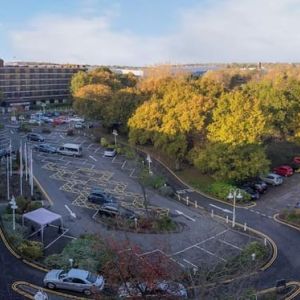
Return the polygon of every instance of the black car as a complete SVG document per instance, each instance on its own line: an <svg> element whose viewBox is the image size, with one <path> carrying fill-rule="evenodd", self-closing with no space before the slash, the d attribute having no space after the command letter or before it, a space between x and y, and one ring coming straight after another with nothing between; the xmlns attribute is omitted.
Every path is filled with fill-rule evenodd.
<svg viewBox="0 0 300 300"><path fill-rule="evenodd" d="M5 149L0 149L0 158L9 156L10 154L9 150Z"/></svg>
<svg viewBox="0 0 300 300"><path fill-rule="evenodd" d="M44 140L44 137L39 134L34 133L31 133L27 134L27 140L32 141L44 142L45 138Z"/></svg>
<svg viewBox="0 0 300 300"><path fill-rule="evenodd" d="M98 188L96 189L92 189L88 197L88 201L89 201L93 203L101 205L109 203L115 203L117 202L115 198L103 191L102 189Z"/></svg>
<svg viewBox="0 0 300 300"><path fill-rule="evenodd" d="M258 200L260 197L259 192L250 187L243 187L242 190L251 196L251 200Z"/></svg>
<svg viewBox="0 0 300 300"><path fill-rule="evenodd" d="M113 203L108 203L104 204L99 208L98 213L99 215L113 218L118 216L127 219L133 220L138 217L137 216L134 212L130 210L119 205L118 203L112 202Z"/></svg>
<svg viewBox="0 0 300 300"><path fill-rule="evenodd" d="M57 149L54 147L48 144L38 144L40 145L36 145L35 144L34 149L41 152L50 153L56 153Z"/></svg>
<svg viewBox="0 0 300 300"><path fill-rule="evenodd" d="M243 188L249 188L253 189L259 193L262 194L266 192L268 188L268 185L263 181L259 179L254 179L240 185L242 189Z"/></svg>

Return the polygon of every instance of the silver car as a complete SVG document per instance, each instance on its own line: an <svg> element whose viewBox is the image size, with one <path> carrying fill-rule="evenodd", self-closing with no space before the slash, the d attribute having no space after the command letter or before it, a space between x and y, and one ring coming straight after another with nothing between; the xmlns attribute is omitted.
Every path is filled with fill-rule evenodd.
<svg viewBox="0 0 300 300"><path fill-rule="evenodd" d="M275 186L281 185L283 182L283 178L279 175L274 173L270 173L264 176L260 176L260 179L267 183L268 184Z"/></svg>
<svg viewBox="0 0 300 300"><path fill-rule="evenodd" d="M49 271L46 275L44 279L44 286L50 289L65 289L79 292L83 292L86 295L90 295L94 292L101 291L104 287L104 279L102 276L96 275L87 271L79 269L72 269L68 272L61 270L54 269L54 270Z"/></svg>

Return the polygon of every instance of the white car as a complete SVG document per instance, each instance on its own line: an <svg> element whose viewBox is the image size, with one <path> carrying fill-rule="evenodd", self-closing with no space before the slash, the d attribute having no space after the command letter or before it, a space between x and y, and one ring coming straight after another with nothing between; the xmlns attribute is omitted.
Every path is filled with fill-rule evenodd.
<svg viewBox="0 0 300 300"><path fill-rule="evenodd" d="M115 149L113 148L106 148L104 152L104 156L107 157L112 157L116 156L117 153Z"/></svg>
<svg viewBox="0 0 300 300"><path fill-rule="evenodd" d="M76 122L74 126L74 128L79 129L85 128L85 125L81 122Z"/></svg>
<svg viewBox="0 0 300 300"><path fill-rule="evenodd" d="M283 183L283 179L282 176L279 175L274 173L270 173L264 176L260 176L260 179L267 183L268 184L275 186L281 185Z"/></svg>
<svg viewBox="0 0 300 300"><path fill-rule="evenodd" d="M101 291L104 287L104 279L103 277L84 270L78 269L72 269L68 272L61 270L54 269L48 272L44 278L43 282L46 287L50 289L57 289L55 288L70 290L79 292L83 292L86 295L91 295L95 291Z"/></svg>
<svg viewBox="0 0 300 300"><path fill-rule="evenodd" d="M79 122L84 123L85 121L85 119L84 118L76 117L71 117L70 119L69 117L69 122Z"/></svg>
<svg viewBox="0 0 300 300"><path fill-rule="evenodd" d="M30 124L36 124L41 125L42 123L42 121L38 119L32 118L27 122Z"/></svg>

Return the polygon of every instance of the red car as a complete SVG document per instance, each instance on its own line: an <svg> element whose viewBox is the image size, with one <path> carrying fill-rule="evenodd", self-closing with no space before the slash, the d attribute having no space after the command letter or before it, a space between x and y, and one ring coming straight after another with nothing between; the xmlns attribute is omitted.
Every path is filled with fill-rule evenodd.
<svg viewBox="0 0 300 300"><path fill-rule="evenodd" d="M287 165L284 165L277 167L273 169L274 173L275 173L281 176L289 176L293 175L293 171L292 167L291 167Z"/></svg>
<svg viewBox="0 0 300 300"><path fill-rule="evenodd" d="M300 164L300 157L299 156L295 156L297 157L294 157L293 162L296 164Z"/></svg>

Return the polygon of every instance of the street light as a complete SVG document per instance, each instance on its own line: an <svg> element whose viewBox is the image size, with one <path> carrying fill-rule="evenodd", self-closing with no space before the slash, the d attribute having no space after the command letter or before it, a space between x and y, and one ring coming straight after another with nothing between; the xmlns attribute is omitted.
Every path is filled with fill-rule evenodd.
<svg viewBox="0 0 300 300"><path fill-rule="evenodd" d="M231 200L233 200L233 212L232 227L235 227L236 215L236 199L239 200L241 200L243 197L240 189L230 189L230 191L228 195L228 199Z"/></svg>
<svg viewBox="0 0 300 300"><path fill-rule="evenodd" d="M117 145L117 138L118 134L117 130L113 130L112 133L114 136L115 148Z"/></svg>
<svg viewBox="0 0 300 300"><path fill-rule="evenodd" d="M150 156L148 153L146 159L148 163L149 172L150 176L152 173L151 169L151 165L152 161Z"/></svg>
<svg viewBox="0 0 300 300"><path fill-rule="evenodd" d="M12 196L11 201L9 203L11 206L12 212L13 210L13 230L15 230L15 210L19 208L18 207L16 204L16 201L14 196Z"/></svg>

